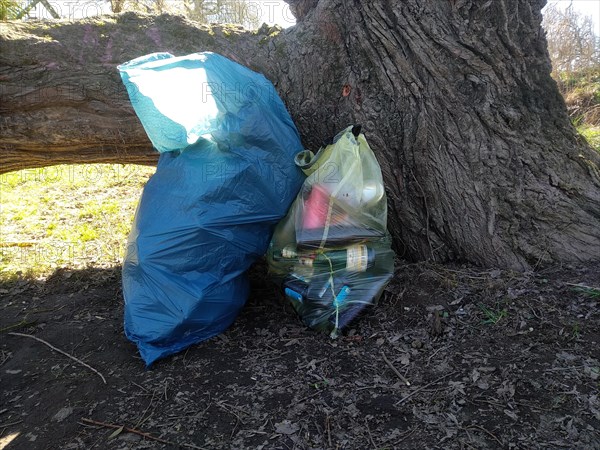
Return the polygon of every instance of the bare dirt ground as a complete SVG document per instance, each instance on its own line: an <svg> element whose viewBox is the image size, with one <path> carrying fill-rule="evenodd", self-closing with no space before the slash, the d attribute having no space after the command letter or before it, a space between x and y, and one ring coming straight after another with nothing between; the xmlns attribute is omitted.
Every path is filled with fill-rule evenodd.
<svg viewBox="0 0 600 450"><path fill-rule="evenodd" d="M0 446L9 449L151 449L169 448L240 449L466 449L497 448L520 449L600 449L600 316L598 291L582 289L576 285L600 286L600 268L556 268L532 274L454 266L402 265L379 305L366 313L336 340L303 328L293 311L265 280L262 267L253 271L253 296L234 325L223 335L193 347L146 370L134 345L128 342L122 332L122 300L119 270L58 271L44 282L17 281L0 287ZM94 371L30 338L9 333L31 334L78 358L101 373L107 384Z"/></svg>

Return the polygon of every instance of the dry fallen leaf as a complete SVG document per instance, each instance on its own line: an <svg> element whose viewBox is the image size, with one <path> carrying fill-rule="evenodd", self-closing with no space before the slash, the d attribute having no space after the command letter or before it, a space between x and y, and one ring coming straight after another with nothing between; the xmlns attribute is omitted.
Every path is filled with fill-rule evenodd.
<svg viewBox="0 0 600 450"><path fill-rule="evenodd" d="M120 426L119 428L115 429L115 431L109 435L107 439L110 440L115 438L124 431L124 426Z"/></svg>
<svg viewBox="0 0 600 450"><path fill-rule="evenodd" d="M284 420L284 421L275 424L275 432L280 434L289 435L296 433L299 429L299 425L295 424L288 420Z"/></svg>

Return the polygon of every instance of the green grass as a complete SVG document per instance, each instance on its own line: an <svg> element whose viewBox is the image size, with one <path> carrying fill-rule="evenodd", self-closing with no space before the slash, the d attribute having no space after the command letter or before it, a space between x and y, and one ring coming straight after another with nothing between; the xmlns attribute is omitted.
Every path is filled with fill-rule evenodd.
<svg viewBox="0 0 600 450"><path fill-rule="evenodd" d="M59 166L26 170L0 175L0 282L25 277L42 279L58 268L77 269L93 267L99 268L112 267L121 263L127 238L142 188L156 168L150 166L95 164L91 165Z"/></svg>
<svg viewBox="0 0 600 450"><path fill-rule="evenodd" d="M599 288L591 287L583 285L580 285L575 287L574 288L575 291L580 292L589 297L594 298L600 299L600 290Z"/></svg>
<svg viewBox="0 0 600 450"><path fill-rule="evenodd" d="M600 66L597 66L574 72L564 72L553 75L557 81L559 89L564 98L568 108L572 122L579 132L596 151L600 152Z"/></svg>
<svg viewBox="0 0 600 450"><path fill-rule="evenodd" d="M559 84L559 89L569 91L580 89L584 89L591 84L596 84L596 86L600 86L600 66L596 66L573 72L565 72L554 74Z"/></svg>
<svg viewBox="0 0 600 450"><path fill-rule="evenodd" d="M18 1L10 0L0 0L0 20L4 21L5 20L12 20L16 18L21 11L21 6Z"/></svg>
<svg viewBox="0 0 600 450"><path fill-rule="evenodd" d="M489 308L482 304L479 304L480 308L484 316L483 323L487 325L494 325L501 321L503 318L507 317L508 313L505 308L500 309L500 305L497 304L495 308Z"/></svg>
<svg viewBox="0 0 600 450"><path fill-rule="evenodd" d="M600 153L600 126L593 126L585 124L577 126L578 132L583 136L590 145L593 148Z"/></svg>

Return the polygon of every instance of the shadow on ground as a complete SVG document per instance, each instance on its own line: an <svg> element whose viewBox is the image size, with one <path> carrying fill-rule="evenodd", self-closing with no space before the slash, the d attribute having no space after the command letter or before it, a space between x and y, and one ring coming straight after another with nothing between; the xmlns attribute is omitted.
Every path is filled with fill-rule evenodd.
<svg viewBox="0 0 600 450"><path fill-rule="evenodd" d="M158 363L146 371L134 345L125 339L122 328L123 305L119 269L73 271L59 270L42 283L23 280L0 285L0 447L10 441L5 449L94 449L193 448L220 449L515 448L600 448L600 349L598 292L577 285L599 287L600 268L557 268L533 274L480 270L466 266L402 265L378 306L353 323L337 341L306 329L265 279L264 266L253 269L253 295L234 325L226 333ZM9 332L27 333L42 339L93 367L107 380L105 385L97 373L38 342Z"/></svg>

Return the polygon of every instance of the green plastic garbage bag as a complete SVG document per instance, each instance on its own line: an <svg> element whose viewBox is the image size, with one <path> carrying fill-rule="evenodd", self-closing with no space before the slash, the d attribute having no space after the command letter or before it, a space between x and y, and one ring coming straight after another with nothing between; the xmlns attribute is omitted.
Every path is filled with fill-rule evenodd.
<svg viewBox="0 0 600 450"><path fill-rule="evenodd" d="M282 287L285 296L292 304L305 324L310 327L331 332L334 336L366 307L377 301L393 274L394 260L390 237L387 231L387 201L380 167L359 126L350 126L335 137L332 144L320 149L316 155L309 151L304 151L296 155L296 163L307 176L302 188L285 218L276 227L267 255L271 274Z"/></svg>

